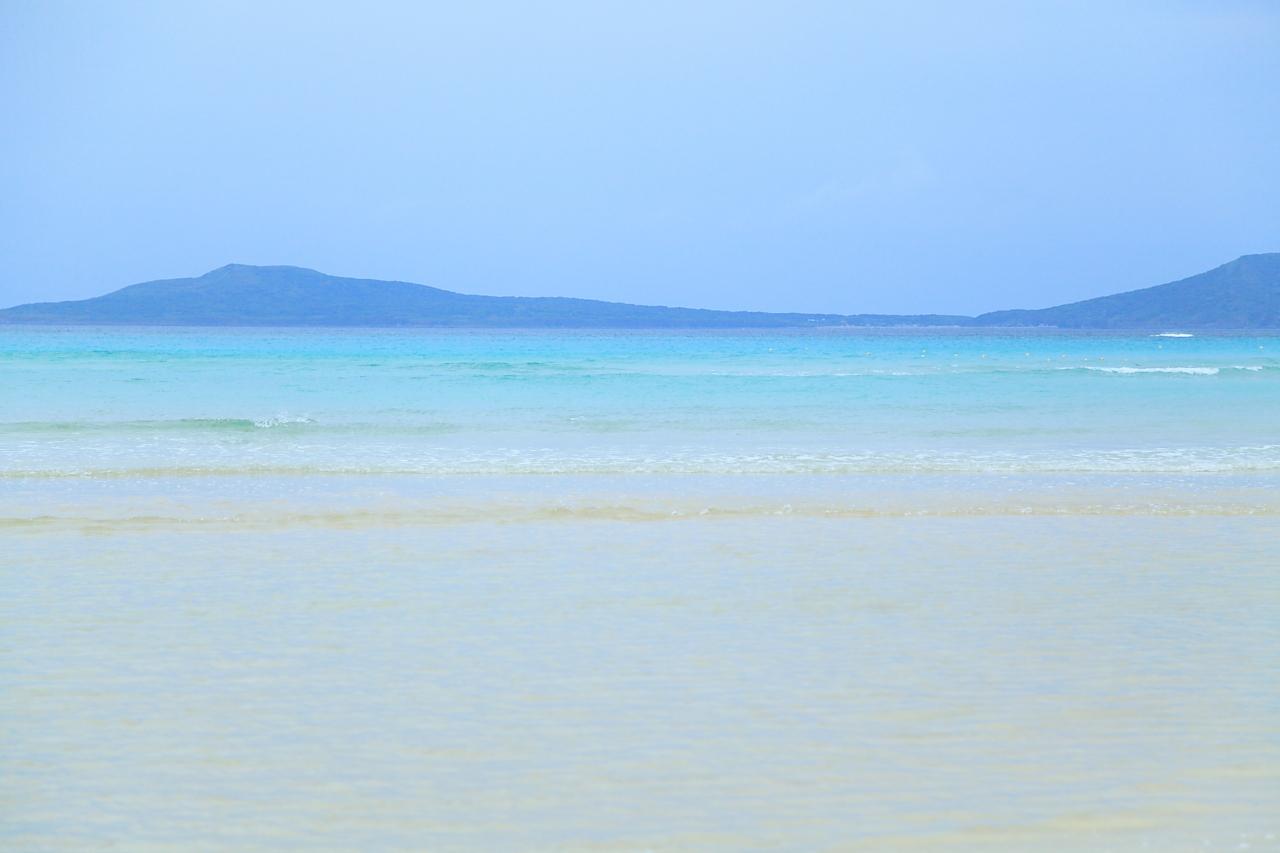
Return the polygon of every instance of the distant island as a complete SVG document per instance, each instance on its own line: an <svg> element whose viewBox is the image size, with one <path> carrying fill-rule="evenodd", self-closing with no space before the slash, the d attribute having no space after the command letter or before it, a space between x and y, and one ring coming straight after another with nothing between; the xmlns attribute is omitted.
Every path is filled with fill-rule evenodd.
<svg viewBox="0 0 1280 853"><path fill-rule="evenodd" d="M1209 271L1176 282L1044 309L995 311L974 317L954 315L813 314L730 311L639 305L562 297L507 297L467 295L418 284L336 277L300 267L228 265L195 278L161 280L132 285L102 296L76 301L25 304L0 311L0 323L59 325L168 325L215 326L576 328L648 329L944 326L949 327L1049 327L1067 329L1280 329L1280 253L1247 255Z"/></svg>

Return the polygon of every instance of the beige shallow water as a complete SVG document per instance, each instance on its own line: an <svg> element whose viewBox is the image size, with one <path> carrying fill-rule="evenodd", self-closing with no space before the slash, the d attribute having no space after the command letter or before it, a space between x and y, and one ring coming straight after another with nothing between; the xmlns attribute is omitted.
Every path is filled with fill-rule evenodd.
<svg viewBox="0 0 1280 853"><path fill-rule="evenodd" d="M280 478L267 484L22 485L5 501L0 596L0 801L3 849L993 850L1280 849L1280 517L1268 481L952 483L925 488L886 481L523 480L462 484Z"/></svg>

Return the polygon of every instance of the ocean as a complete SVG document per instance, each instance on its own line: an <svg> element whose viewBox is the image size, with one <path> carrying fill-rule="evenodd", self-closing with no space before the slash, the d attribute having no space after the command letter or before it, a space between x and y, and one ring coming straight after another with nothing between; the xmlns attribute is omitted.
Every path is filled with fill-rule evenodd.
<svg viewBox="0 0 1280 853"><path fill-rule="evenodd" d="M0 326L0 849L20 850L315 849L514 850L1280 850L1280 335L828 329L748 332L653 332L56 328Z"/></svg>

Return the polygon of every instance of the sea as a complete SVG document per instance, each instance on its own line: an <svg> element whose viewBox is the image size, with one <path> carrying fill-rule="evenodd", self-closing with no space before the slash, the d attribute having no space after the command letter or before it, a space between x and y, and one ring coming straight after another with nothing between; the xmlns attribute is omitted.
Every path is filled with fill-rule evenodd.
<svg viewBox="0 0 1280 853"><path fill-rule="evenodd" d="M666 332L0 327L0 850L956 850L1280 850L1280 335L837 329Z"/></svg>

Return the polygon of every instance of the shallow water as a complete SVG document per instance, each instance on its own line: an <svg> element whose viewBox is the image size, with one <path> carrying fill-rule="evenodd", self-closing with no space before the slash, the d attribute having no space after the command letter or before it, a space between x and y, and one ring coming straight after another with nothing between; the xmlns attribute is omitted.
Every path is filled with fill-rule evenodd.
<svg viewBox="0 0 1280 853"><path fill-rule="evenodd" d="M294 330L67 330L1 328L0 477L160 473L780 473L1104 471L1186 472L1280 471L1280 337L1220 336L1178 339L1108 335L860 333L756 334L357 332Z"/></svg>
<svg viewBox="0 0 1280 853"><path fill-rule="evenodd" d="M1280 835L1280 368L1277 338L875 334L699 335L1 329L0 350L0 847L7 849L763 849L1122 850L1277 849Z"/></svg>

